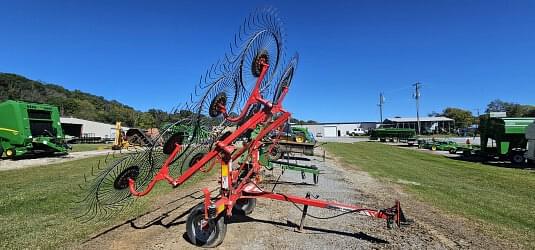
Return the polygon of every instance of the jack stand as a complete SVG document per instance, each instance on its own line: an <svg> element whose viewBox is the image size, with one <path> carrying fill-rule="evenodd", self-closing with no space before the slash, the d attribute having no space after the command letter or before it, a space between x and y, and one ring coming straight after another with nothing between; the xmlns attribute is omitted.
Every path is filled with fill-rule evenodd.
<svg viewBox="0 0 535 250"><path fill-rule="evenodd" d="M304 205L303 211L299 227L300 228L295 231L301 233L303 232L304 222L305 219L307 214L308 206L309 205ZM309 199L311 195L308 191L305 197L307 199Z"/></svg>

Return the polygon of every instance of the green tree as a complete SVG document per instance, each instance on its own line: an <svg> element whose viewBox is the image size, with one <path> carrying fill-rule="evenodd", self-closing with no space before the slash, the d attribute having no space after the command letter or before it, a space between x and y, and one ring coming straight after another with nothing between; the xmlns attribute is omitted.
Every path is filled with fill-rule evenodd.
<svg viewBox="0 0 535 250"><path fill-rule="evenodd" d="M158 128L162 127L162 125L169 121L169 114L159 109L149 109L148 112L153 118L154 120L155 127L159 127Z"/></svg>
<svg viewBox="0 0 535 250"><path fill-rule="evenodd" d="M461 128L466 128L474 123L474 118L471 112L470 111L458 108L449 107L443 110L442 116L444 116L455 120L456 127Z"/></svg>
<svg viewBox="0 0 535 250"><path fill-rule="evenodd" d="M524 105L516 103L511 102L507 102L497 99L492 101L487 105L487 109L486 111L487 113L492 112L506 112L507 117L533 117L535 114L535 106L531 105Z"/></svg>

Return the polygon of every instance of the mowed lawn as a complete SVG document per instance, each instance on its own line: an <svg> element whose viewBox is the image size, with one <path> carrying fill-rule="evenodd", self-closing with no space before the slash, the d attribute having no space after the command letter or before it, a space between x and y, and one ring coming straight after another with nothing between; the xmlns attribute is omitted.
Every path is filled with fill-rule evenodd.
<svg viewBox="0 0 535 250"><path fill-rule="evenodd" d="M499 235L521 241L529 248L535 248L535 172L530 170L503 168L494 166L451 159L443 156L430 154L379 143L365 142L351 144L329 143L325 145L326 149L346 162L359 168L382 180L399 183L422 200L446 211L463 216L472 220L485 223L492 232Z"/></svg>
<svg viewBox="0 0 535 250"><path fill-rule="evenodd" d="M100 150L111 149L112 144L71 144L72 150L71 152L92 151L95 150Z"/></svg>
<svg viewBox="0 0 535 250"><path fill-rule="evenodd" d="M91 234L115 224L125 221L148 210L152 201L162 194L174 190L166 183L159 183L149 195L139 199L133 203L132 208L119 215L111 220L86 223L81 223L74 219L76 214L74 210L75 202L79 200L80 194L84 194L79 185L85 185L84 174L91 175L91 166L96 166L99 161L103 162L106 156L102 156L53 165L0 172L0 189L2 193L0 200L0 249L19 249L23 248L32 249L40 248L49 249L65 248L86 238ZM196 175L187 184L193 183L204 175Z"/></svg>

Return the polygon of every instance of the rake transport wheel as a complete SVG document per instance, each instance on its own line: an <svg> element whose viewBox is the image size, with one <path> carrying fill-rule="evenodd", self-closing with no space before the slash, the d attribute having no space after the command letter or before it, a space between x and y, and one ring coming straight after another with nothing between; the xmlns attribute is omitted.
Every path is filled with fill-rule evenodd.
<svg viewBox="0 0 535 250"><path fill-rule="evenodd" d="M244 198L242 199L238 199L235 204L234 209L236 209L241 212L245 215L247 215L251 214L256 206L256 198Z"/></svg>
<svg viewBox="0 0 535 250"><path fill-rule="evenodd" d="M226 233L227 227L225 219L224 212L220 214L217 218L205 221L204 216L204 203L200 203L200 204L193 208L188 216L186 223L186 227L187 235L191 243L197 246L208 248L216 247L221 244L224 239Z"/></svg>

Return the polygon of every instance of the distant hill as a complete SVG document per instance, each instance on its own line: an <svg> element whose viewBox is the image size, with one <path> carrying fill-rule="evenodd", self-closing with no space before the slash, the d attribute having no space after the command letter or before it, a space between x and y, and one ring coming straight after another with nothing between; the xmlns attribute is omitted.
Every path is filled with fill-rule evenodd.
<svg viewBox="0 0 535 250"><path fill-rule="evenodd" d="M41 103L45 103L57 106L60 110L62 116L68 116L95 121L113 124L117 121L121 121L125 126L146 128L153 127L159 127L162 123L171 119L168 113L157 109L151 109L147 112L138 111L130 107L115 100L107 100L101 96L97 96L77 90L71 91L66 89L62 86L31 80L19 75L8 73L0 73L0 101L4 101L9 99Z"/></svg>
<svg viewBox="0 0 535 250"><path fill-rule="evenodd" d="M103 97L83 92L79 90L71 91L63 87L56 84L45 83L29 79L19 75L10 73L0 73L0 102L10 99L31 102L51 104L58 107L62 116L72 117L113 124L117 121L121 121L125 126L143 128L162 127L163 124L170 121L175 121L189 113L189 111L184 111L176 112L171 114L159 109L150 109L146 112L137 111L133 108L114 100L107 100ZM310 120L305 122L292 117L292 122L300 124L317 122Z"/></svg>

